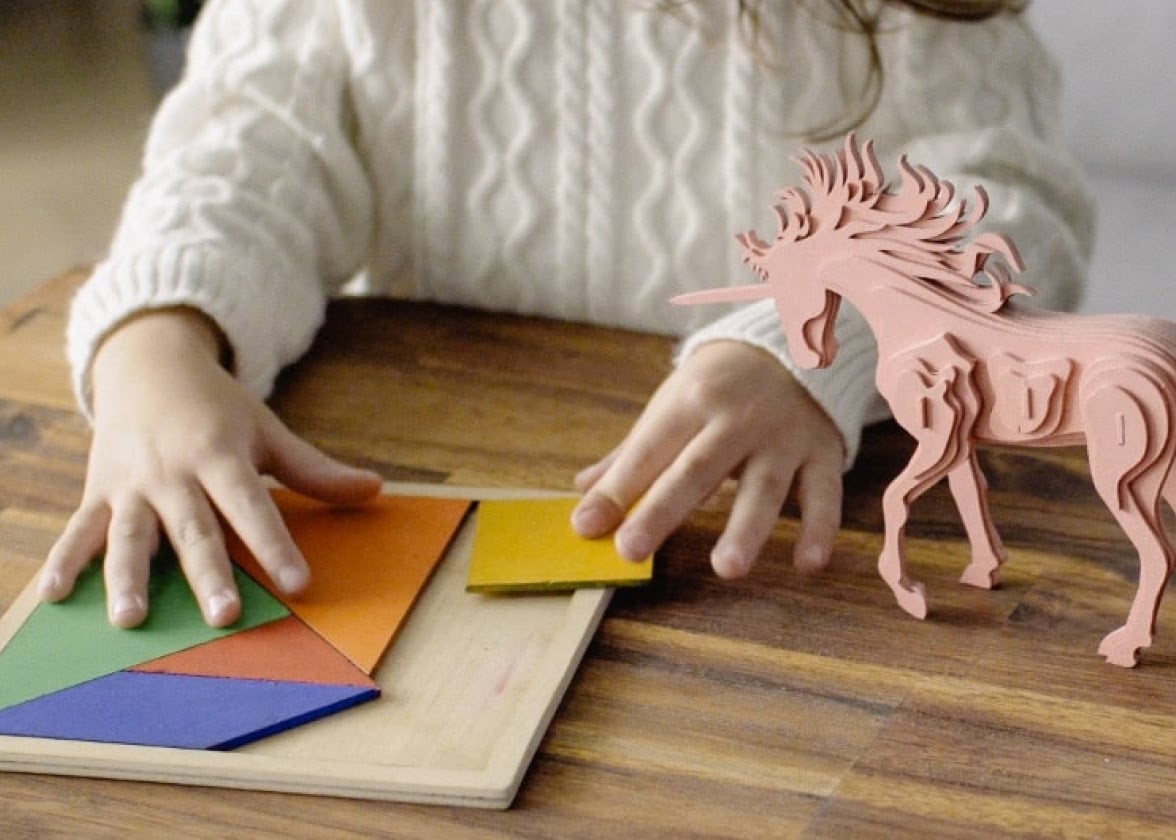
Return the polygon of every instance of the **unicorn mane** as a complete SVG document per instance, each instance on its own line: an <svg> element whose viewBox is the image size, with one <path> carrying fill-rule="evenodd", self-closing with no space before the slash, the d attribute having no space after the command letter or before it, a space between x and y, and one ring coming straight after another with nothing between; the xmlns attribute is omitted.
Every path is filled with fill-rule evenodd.
<svg viewBox="0 0 1176 840"><path fill-rule="evenodd" d="M989 208L984 188L975 185L971 201L956 201L954 186L922 166L910 164L904 155L897 162L902 176L897 187L886 183L870 140L859 149L855 136L849 133L842 151L833 156L808 150L795 159L802 169L804 188L790 188L779 193L775 209L780 226L777 243L817 236L838 236L847 240L872 241L882 261L900 273L940 289L967 304L993 313L1013 294L1032 294L1031 288L1012 281L1012 273L1022 272L1024 267L1013 243L1004 235L988 232L970 236ZM747 233L748 240L765 249L770 246Z"/></svg>

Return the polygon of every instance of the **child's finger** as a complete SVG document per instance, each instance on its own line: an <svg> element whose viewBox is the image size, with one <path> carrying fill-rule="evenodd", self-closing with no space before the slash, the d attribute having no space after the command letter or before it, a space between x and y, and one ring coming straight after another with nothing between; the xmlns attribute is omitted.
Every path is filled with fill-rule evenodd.
<svg viewBox="0 0 1176 840"><path fill-rule="evenodd" d="M742 457L736 447L715 423L706 427L675 454L672 461L651 485L617 531L615 537L618 552L628 559L639 560L653 553L690 513L714 493Z"/></svg>
<svg viewBox="0 0 1176 840"><path fill-rule="evenodd" d="M258 466L291 489L321 501L344 504L367 500L379 493L383 482L381 476L373 471L354 467L332 458L292 432L275 416L266 410L261 420L261 431L264 454Z"/></svg>
<svg viewBox="0 0 1176 840"><path fill-rule="evenodd" d="M615 461L624 444L623 443L595 463L579 471L573 479L574 487L581 492L587 492L611 466Z"/></svg>
<svg viewBox="0 0 1176 840"><path fill-rule="evenodd" d="M801 511L801 524L794 551L794 564L803 571L816 571L826 566L830 558L834 541L840 528L843 497L840 451L829 457L818 457L807 464L798 476L797 497Z"/></svg>
<svg viewBox="0 0 1176 840"><path fill-rule="evenodd" d="M220 526L202 487L193 482L168 489L153 500L155 509L177 555L182 569L199 603L206 622L212 627L223 627L233 623L239 617L241 605Z"/></svg>
<svg viewBox="0 0 1176 840"><path fill-rule="evenodd" d="M50 550L38 578L38 593L43 600L54 602L66 598L72 590L78 575L87 564L102 551L110 521L110 509L105 503L97 504L82 504L72 516Z"/></svg>
<svg viewBox="0 0 1176 840"><path fill-rule="evenodd" d="M213 504L279 589L288 594L294 594L306 588L310 574L305 560L295 544L265 483L251 464L234 458L227 458L201 472L200 478Z"/></svg>
<svg viewBox="0 0 1176 840"><path fill-rule="evenodd" d="M159 547L159 527L157 518L143 499L136 497L115 503L107 533L103 572L107 595L108 615L111 624L124 628L135 627L144 621L148 613L147 588L151 559Z"/></svg>
<svg viewBox="0 0 1176 840"><path fill-rule="evenodd" d="M750 460L741 473L727 523L711 554L712 565L717 575L724 578L742 577L750 571L772 532L792 486L795 467L793 462L782 463L776 459L763 457Z"/></svg>
<svg viewBox="0 0 1176 840"><path fill-rule="evenodd" d="M671 465L698 432L700 422L687 416L688 412L663 412L658 410L655 399L637 422L621 446L606 459L607 463L601 475L595 479L572 514L572 523L576 531L587 538L596 538L612 532L621 522L629 509Z"/></svg>

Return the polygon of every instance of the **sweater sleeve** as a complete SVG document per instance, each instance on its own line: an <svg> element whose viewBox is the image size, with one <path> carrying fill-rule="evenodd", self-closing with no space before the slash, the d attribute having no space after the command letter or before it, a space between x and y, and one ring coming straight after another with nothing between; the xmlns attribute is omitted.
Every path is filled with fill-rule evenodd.
<svg viewBox="0 0 1176 840"><path fill-rule="evenodd" d="M1037 290L1034 304L1053 309L1073 309L1081 300L1094 232L1094 205L1083 174L1058 143L1060 81L1053 65L1020 16L1005 16L982 23L946 23L919 17L883 43L883 59L888 72L885 93L858 135L877 141L879 162L892 178L899 153L955 185L960 196L979 184L989 193L990 209L980 228L1004 232L1014 240L1028 268L1018 279ZM840 429L845 443L847 469L857 456L863 426L887 417L890 411L874 385L877 351L867 323L848 304L841 306L836 332L840 350L830 367L819 370L800 369L791 359L773 304L769 299L734 311L687 337L677 353L678 362L703 343L719 340L745 341L771 353L797 377Z"/></svg>
<svg viewBox="0 0 1176 840"><path fill-rule="evenodd" d="M80 405L89 412L88 371L96 348L107 334L130 315L154 308L189 306L201 310L218 324L232 348L235 373L250 390L265 397L281 367L305 352L322 320L328 290L354 273L366 252L372 221L370 189L349 137L348 70L331 4L297 0L216 0L205 7L192 36L185 76L160 107L151 128L141 174L127 199L110 251L72 301L66 348Z"/></svg>

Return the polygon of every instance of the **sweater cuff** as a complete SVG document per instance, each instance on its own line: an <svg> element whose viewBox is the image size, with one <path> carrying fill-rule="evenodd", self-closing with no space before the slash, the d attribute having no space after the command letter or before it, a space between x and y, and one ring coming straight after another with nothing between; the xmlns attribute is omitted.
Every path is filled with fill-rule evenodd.
<svg viewBox="0 0 1176 840"><path fill-rule="evenodd" d="M675 361L676 365L702 344L722 340L740 341L762 349L778 359L823 409L842 434L846 454L844 469L851 467L859 451L863 426L888 417L888 409L875 388L877 349L868 325L852 307L842 306L834 329L840 348L832 364L824 369L804 369L795 364L788 353L785 335L772 300L765 300L738 309L687 337L679 347Z"/></svg>
<svg viewBox="0 0 1176 840"><path fill-rule="evenodd" d="M92 421L92 404L89 374L95 353L105 337L129 317L149 310L182 306L197 309L213 320L222 331L232 351L234 374L245 387L260 398L268 397L280 368L306 351L323 319L325 302L316 284L276 283L274 267L257 265L246 255L229 258L220 250L191 246L177 246L107 261L99 265L72 300L65 342L74 392L82 413Z"/></svg>

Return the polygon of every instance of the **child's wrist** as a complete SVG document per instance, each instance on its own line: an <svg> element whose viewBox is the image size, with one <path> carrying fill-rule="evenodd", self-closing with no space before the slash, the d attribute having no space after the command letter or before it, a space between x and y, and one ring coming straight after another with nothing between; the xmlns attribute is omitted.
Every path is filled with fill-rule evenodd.
<svg viewBox="0 0 1176 840"><path fill-rule="evenodd" d="M165 309L149 310L135 315L121 323L104 338L94 354L88 378L90 400L102 381L126 379L128 370L133 377L146 364L156 364L155 360L179 359L196 362L203 358L228 370L232 370L232 353L226 338L210 317L190 307L170 307Z"/></svg>
<svg viewBox="0 0 1176 840"><path fill-rule="evenodd" d="M97 367L104 356L113 356L128 353L138 356L163 354L177 351L206 353L225 367L231 367L231 349L224 334L210 317L191 307L178 306L161 309L148 310L132 316L113 329L102 341L94 355L94 366Z"/></svg>

